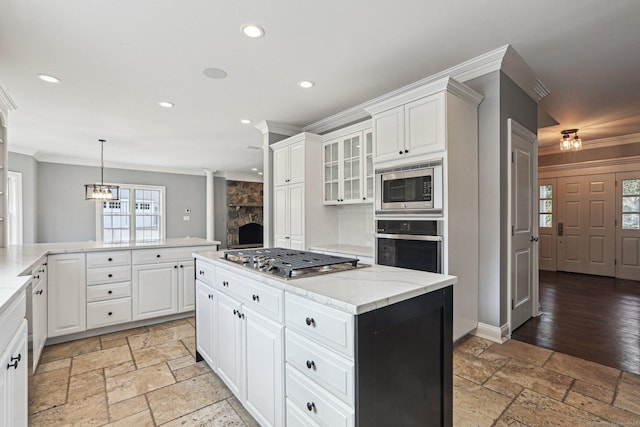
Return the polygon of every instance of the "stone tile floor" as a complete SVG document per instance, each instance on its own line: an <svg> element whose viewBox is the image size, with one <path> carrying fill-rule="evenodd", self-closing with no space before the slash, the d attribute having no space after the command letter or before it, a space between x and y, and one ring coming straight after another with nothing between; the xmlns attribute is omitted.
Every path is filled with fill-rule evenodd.
<svg viewBox="0 0 640 427"><path fill-rule="evenodd" d="M195 363L195 320L189 318L46 347L36 373L29 378L29 425L156 426L252 426L258 425L205 362ZM570 426L605 425L640 426L640 376L621 371L513 340L500 345L475 337L469 337L456 344L454 352L454 426Z"/></svg>

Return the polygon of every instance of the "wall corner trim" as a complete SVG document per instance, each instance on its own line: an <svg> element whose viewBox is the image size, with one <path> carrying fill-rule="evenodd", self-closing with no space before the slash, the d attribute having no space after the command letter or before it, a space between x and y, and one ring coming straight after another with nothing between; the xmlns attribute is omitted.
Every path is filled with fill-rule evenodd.
<svg viewBox="0 0 640 427"><path fill-rule="evenodd" d="M479 322L477 328L470 333L476 336L482 338L498 343L503 343L510 339L509 329L509 325L505 324L500 327L498 327Z"/></svg>
<svg viewBox="0 0 640 427"><path fill-rule="evenodd" d="M17 104L13 100L9 94L7 89L4 83L0 79L0 109L7 111L13 110L17 109Z"/></svg>

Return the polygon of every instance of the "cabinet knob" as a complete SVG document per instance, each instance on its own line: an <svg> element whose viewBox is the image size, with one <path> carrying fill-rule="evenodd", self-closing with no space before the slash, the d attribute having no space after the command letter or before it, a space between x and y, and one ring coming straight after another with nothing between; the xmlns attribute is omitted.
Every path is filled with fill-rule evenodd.
<svg viewBox="0 0 640 427"><path fill-rule="evenodd" d="M112 316L113 313L112 312L108 312L108 316Z"/></svg>
<svg viewBox="0 0 640 427"><path fill-rule="evenodd" d="M204 275L204 271L202 270L200 270L199 273L200 275Z"/></svg>
<svg viewBox="0 0 640 427"><path fill-rule="evenodd" d="M111 274L108 274L109 279L110 278L113 277L113 274L109 273Z"/></svg>
<svg viewBox="0 0 640 427"><path fill-rule="evenodd" d="M109 291L106 293L111 294L114 292L112 290L107 290Z"/></svg>
<svg viewBox="0 0 640 427"><path fill-rule="evenodd" d="M406 149L404 151L405 155L407 153L409 153L409 151L410 150Z"/></svg>
<svg viewBox="0 0 640 427"><path fill-rule="evenodd" d="M184 266L182 265L180 265L180 268L184 268Z"/></svg>
<svg viewBox="0 0 640 427"><path fill-rule="evenodd" d="M366 197L363 197L363 200L366 200Z"/></svg>
<svg viewBox="0 0 640 427"><path fill-rule="evenodd" d="M234 316L235 315L237 314L237 310L235 308L233 311Z"/></svg>
<svg viewBox="0 0 640 427"><path fill-rule="evenodd" d="M211 299L213 299L213 295L212 294L208 294L208 298Z"/></svg>
<svg viewBox="0 0 640 427"><path fill-rule="evenodd" d="M42 295L43 294L43 290L42 289L37 292L38 295Z"/></svg>
<svg viewBox="0 0 640 427"><path fill-rule="evenodd" d="M314 361L310 360L312 361L307 360L306 363L307 368L309 369L313 369L315 368L315 364Z"/></svg>
<svg viewBox="0 0 640 427"><path fill-rule="evenodd" d="M253 302L254 301L259 302L259 295L252 295Z"/></svg>
<svg viewBox="0 0 640 427"><path fill-rule="evenodd" d="M157 253L156 258L160 258L161 256L162 255L158 254Z"/></svg>
<svg viewBox="0 0 640 427"><path fill-rule="evenodd" d="M108 258L109 263L110 262L113 261L113 258L109 257L111 258Z"/></svg>
<svg viewBox="0 0 640 427"><path fill-rule="evenodd" d="M314 402L307 402L306 406L307 406L308 411L314 411L315 407L315 406Z"/></svg>
<svg viewBox="0 0 640 427"><path fill-rule="evenodd" d="M174 269L177 269L178 267L178 265L174 265Z"/></svg>
<svg viewBox="0 0 640 427"><path fill-rule="evenodd" d="M399 151L400 156L402 153L403 155L403 151Z"/></svg>
<svg viewBox="0 0 640 427"><path fill-rule="evenodd" d="M315 320L312 318L307 317L306 319L306 323L308 326L315 325Z"/></svg>
<svg viewBox="0 0 640 427"><path fill-rule="evenodd" d="M16 370L18 366L20 361L21 361L21 354L18 354L17 358L12 356L10 361L14 363L8 363L7 365L7 369L9 369L12 367Z"/></svg>

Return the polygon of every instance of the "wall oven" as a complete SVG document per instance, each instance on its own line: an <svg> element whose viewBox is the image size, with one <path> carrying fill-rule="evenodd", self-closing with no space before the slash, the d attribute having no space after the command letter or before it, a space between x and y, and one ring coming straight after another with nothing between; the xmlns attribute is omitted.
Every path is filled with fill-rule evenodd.
<svg viewBox="0 0 640 427"><path fill-rule="evenodd" d="M443 201L442 196L443 191L442 172L442 159L437 159L432 161L403 166L380 169L376 169L376 215L393 214L442 214Z"/></svg>
<svg viewBox="0 0 640 427"><path fill-rule="evenodd" d="M377 226L376 241L376 263L378 264L437 273L443 273L443 248L442 221L434 220L394 220L378 219L376 222Z"/></svg>

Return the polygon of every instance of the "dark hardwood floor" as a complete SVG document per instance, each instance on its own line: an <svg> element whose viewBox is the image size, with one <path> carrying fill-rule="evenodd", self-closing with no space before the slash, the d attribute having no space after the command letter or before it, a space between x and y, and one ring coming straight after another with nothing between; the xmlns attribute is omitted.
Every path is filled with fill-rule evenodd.
<svg viewBox="0 0 640 427"><path fill-rule="evenodd" d="M559 272L540 271L539 289L542 315L531 319L512 333L512 338L521 341L640 375L640 282L596 276Z"/></svg>

